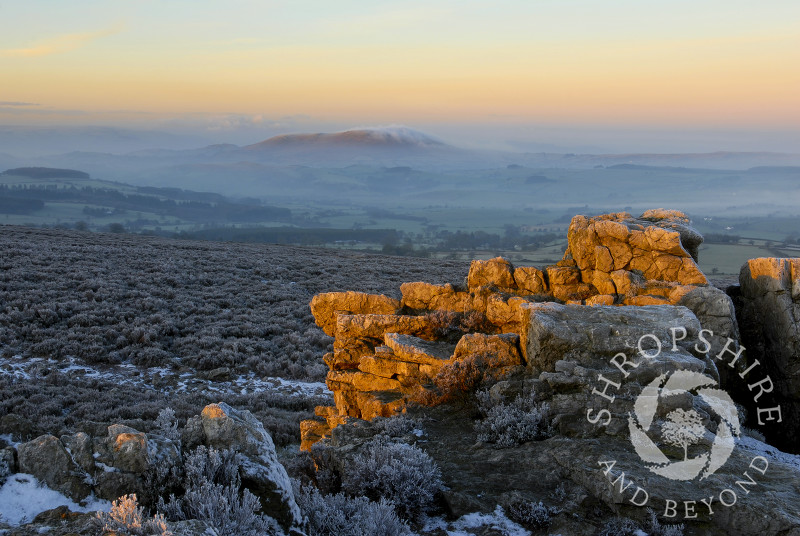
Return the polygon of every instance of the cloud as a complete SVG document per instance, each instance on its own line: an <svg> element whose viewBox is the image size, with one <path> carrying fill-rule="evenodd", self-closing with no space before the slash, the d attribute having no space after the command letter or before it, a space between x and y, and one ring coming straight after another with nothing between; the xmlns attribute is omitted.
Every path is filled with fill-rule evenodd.
<svg viewBox="0 0 800 536"><path fill-rule="evenodd" d="M69 52L85 46L95 40L122 32L124 29L124 25L120 24L113 27L99 31L91 32L59 35L28 48L6 49L0 49L0 57L13 58L38 57Z"/></svg>
<svg viewBox="0 0 800 536"><path fill-rule="evenodd" d="M0 101L0 107L21 107L38 106L41 104L35 103L26 102L10 101Z"/></svg>

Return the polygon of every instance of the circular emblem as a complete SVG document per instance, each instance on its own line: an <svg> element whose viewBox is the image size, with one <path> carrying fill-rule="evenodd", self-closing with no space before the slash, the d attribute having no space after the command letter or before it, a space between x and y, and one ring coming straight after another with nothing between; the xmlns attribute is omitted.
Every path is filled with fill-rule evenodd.
<svg viewBox="0 0 800 536"><path fill-rule="evenodd" d="M672 480L688 481L699 477L700 481L710 476L726 462L735 446L734 437L740 435L740 425L736 408L732 400L726 392L716 388L717 381L700 373L687 371L676 371L670 374L661 374L644 388L634 403L634 410L628 418L631 441L636 451L651 472ZM689 393L699 396L707 405L704 410L715 413L719 419L716 434L707 429L700 414L694 408L672 410L663 422L657 422L655 417L660 403L664 398L683 394ZM661 442L683 449L683 460L676 461L669 459L650 437L660 432ZM713 436L713 442L708 450L689 457L689 447L704 438Z"/></svg>

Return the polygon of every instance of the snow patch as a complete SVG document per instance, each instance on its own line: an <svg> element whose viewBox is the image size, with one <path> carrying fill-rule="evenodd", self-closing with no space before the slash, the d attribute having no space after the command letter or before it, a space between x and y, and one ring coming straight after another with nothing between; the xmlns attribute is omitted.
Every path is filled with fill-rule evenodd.
<svg viewBox="0 0 800 536"><path fill-rule="evenodd" d="M22 473L18 473L11 476L0 489L0 517L14 527L31 521L39 513L64 505L74 512L110 511L112 503L90 496L79 505L62 494L47 487L38 481L34 476Z"/></svg>
<svg viewBox="0 0 800 536"><path fill-rule="evenodd" d="M174 392L199 392L249 394L261 392L273 392L292 397L297 396L304 397L319 396L332 397L332 393L323 382L306 382L275 377L259 378L253 373L242 375L230 381L211 381L201 378L195 372L186 372L178 374L166 367L154 367L143 369L129 363L110 366L97 367L84 363L71 355L64 361L50 363L63 374L87 380L100 380L122 385L134 385L167 393ZM0 358L0 375L10 376L16 379L29 380L36 376L38 364L44 362L44 358L33 358L27 359L21 356L14 356L10 358Z"/></svg>
<svg viewBox="0 0 800 536"><path fill-rule="evenodd" d="M492 514L473 513L465 515L451 524L455 531L447 530L448 536L472 536L465 529L474 529L487 526L498 531L504 536L530 536L530 532L520 525L508 519L502 507L498 505Z"/></svg>

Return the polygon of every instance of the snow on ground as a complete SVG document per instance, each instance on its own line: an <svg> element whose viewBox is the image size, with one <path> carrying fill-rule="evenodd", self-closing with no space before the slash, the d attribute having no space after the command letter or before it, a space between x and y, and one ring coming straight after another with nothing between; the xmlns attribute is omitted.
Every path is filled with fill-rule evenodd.
<svg viewBox="0 0 800 536"><path fill-rule="evenodd" d="M30 474L18 473L10 476L0 490L0 519L14 527L32 521L35 516L41 512L65 505L74 512L110 511L111 505L110 501L101 500L90 496L83 505L76 503L62 494L47 487Z"/></svg>
<svg viewBox="0 0 800 536"><path fill-rule="evenodd" d="M26 359L21 356L14 356L10 358L0 358L0 374L29 380L38 375L41 368L56 368L63 374L89 380L90 379L101 380L122 385L136 385L165 392L193 392L202 391L222 393L250 394L259 392L270 391L289 396L333 396L323 382L306 382L281 378L259 378L253 373L224 381L211 381L203 378L194 372L184 372L180 373L164 367L154 367L142 369L128 363L124 364L99 367L88 365L73 357L58 362L37 358Z"/></svg>
<svg viewBox="0 0 800 536"><path fill-rule="evenodd" d="M501 505L498 505L492 514L474 513L465 515L453 522L449 523L440 518L430 518L423 529L423 533L437 530L444 530L448 536L472 536L476 533L470 529L479 529L489 527L497 531L504 536L530 536L530 532L520 525L508 519Z"/></svg>

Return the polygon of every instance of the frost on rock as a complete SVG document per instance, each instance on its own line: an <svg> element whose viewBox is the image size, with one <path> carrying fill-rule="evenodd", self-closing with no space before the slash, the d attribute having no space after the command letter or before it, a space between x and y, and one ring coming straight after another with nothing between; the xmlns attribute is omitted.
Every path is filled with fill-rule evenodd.
<svg viewBox="0 0 800 536"><path fill-rule="evenodd" d="M273 441L260 422L247 410L236 410L224 402L205 406L200 417L206 445L221 450L230 449L244 456L242 484L260 498L264 514L274 517L284 528L302 525L302 517L293 493L290 479L283 465L279 463Z"/></svg>

